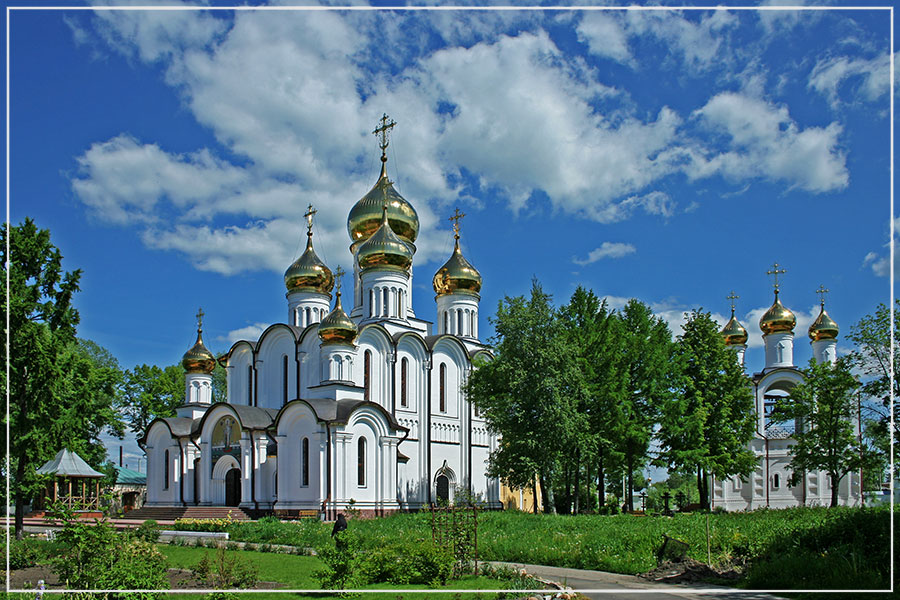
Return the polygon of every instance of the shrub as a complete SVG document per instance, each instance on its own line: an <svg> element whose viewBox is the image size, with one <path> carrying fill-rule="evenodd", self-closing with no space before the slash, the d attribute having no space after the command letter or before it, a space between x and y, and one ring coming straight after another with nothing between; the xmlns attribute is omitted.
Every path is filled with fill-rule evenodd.
<svg viewBox="0 0 900 600"><path fill-rule="evenodd" d="M9 565L11 570L27 568L34 566L46 557L45 548L46 544L35 540L26 538L22 540L17 540L13 538L9 550Z"/></svg>
<svg viewBox="0 0 900 600"><path fill-rule="evenodd" d="M238 554L226 552L225 547L220 547L211 560L209 552L206 552L201 560L192 570L194 577L201 583L211 588L218 589L244 589L254 587L258 581L258 570L254 564L240 558Z"/></svg>
<svg viewBox="0 0 900 600"><path fill-rule="evenodd" d="M133 533L136 538L143 541L153 544L157 542L160 536L160 531L157 522L151 518L142 523Z"/></svg>
<svg viewBox="0 0 900 600"><path fill-rule="evenodd" d="M343 589L357 585L365 585L361 577L362 572L360 568L363 559L358 536L348 530L336 534L334 546L327 545L317 548L317 556L325 563L325 567L315 572L314 576L324 589Z"/></svg>

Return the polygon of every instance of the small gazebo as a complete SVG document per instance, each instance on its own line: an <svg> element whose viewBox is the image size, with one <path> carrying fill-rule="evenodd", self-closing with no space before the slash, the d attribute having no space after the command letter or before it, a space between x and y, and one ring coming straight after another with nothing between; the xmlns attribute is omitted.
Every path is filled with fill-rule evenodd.
<svg viewBox="0 0 900 600"><path fill-rule="evenodd" d="M42 505L45 510L48 503L60 501L66 504L70 509L84 511L99 511L100 481L105 475L91 468L79 455L64 448L52 459L37 470L38 474L54 475L52 485L48 484L44 494Z"/></svg>

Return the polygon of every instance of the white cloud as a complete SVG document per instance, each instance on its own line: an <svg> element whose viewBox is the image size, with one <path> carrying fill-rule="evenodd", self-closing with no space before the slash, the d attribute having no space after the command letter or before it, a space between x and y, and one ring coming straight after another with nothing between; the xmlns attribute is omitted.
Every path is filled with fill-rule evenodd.
<svg viewBox="0 0 900 600"><path fill-rule="evenodd" d="M774 181L784 181L795 187L817 193L843 189L849 184L849 175L844 154L837 139L843 128L836 122L824 127L811 127L802 130L791 117L786 106L776 106L761 99L730 92L723 92L710 99L705 106L695 112L704 127L727 136L730 150L707 158L694 154L691 175L695 177L705 177L717 172L734 179L752 178L757 177Z"/></svg>
<svg viewBox="0 0 900 600"><path fill-rule="evenodd" d="M627 35L620 19L616 18L611 14L599 11L586 13L576 29L579 39L587 43L591 52L595 55L608 58L627 65L635 66L635 62L631 54L628 43Z"/></svg>
<svg viewBox="0 0 900 600"><path fill-rule="evenodd" d="M271 324L257 322L241 328L229 331L226 335L217 337L218 341L226 341L233 345L236 341L246 340L255 342L266 328Z"/></svg>
<svg viewBox="0 0 900 600"><path fill-rule="evenodd" d="M591 251L586 259L573 258L573 262L582 266L593 263L605 258L620 258L636 252L636 248L632 244L617 242L603 242L601 246Z"/></svg>
<svg viewBox="0 0 900 600"><path fill-rule="evenodd" d="M842 56L819 60L810 75L807 87L820 93L826 97L833 107L837 107L840 103L841 92L847 82L855 82L856 86L851 95L870 102L877 100L888 92L890 83L889 72L889 55L884 55L869 59Z"/></svg>

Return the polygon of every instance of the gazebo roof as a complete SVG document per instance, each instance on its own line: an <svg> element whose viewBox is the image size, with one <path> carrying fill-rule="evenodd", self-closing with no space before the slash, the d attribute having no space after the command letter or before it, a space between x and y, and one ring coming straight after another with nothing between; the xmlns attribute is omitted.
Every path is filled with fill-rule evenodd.
<svg viewBox="0 0 900 600"><path fill-rule="evenodd" d="M106 476L90 467L81 457L65 448L56 455L54 459L50 460L37 470L37 474L52 474L58 477L93 477L100 478Z"/></svg>
<svg viewBox="0 0 900 600"><path fill-rule="evenodd" d="M146 475L142 473L122 467L116 466L115 468L117 472L116 484L127 485L146 485Z"/></svg>

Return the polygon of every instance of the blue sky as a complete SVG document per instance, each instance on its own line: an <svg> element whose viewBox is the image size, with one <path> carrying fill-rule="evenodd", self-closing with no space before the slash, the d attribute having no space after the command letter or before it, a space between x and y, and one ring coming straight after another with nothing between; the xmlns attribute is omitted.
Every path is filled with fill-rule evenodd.
<svg viewBox="0 0 900 600"><path fill-rule="evenodd" d="M750 332L748 371L763 367L758 319L772 302L771 264L785 265L781 300L798 316L794 361L803 365L811 355L805 330L818 311L817 286L828 287L827 310L842 328L838 351L851 349L844 337L853 323L889 298L890 178L890 13L884 10L740 11L588 11L575 9L536 11L162 11L14 10L10 15L10 220L32 217L63 251L65 269L82 268L79 335L107 347L126 369L141 363L172 365L193 342L196 308L203 306L206 343L217 352L287 316L282 273L302 249L306 206L316 205L315 247L329 266L351 268L345 217L378 176L379 152L372 130L385 111L397 122L389 152L388 174L419 213L421 224L414 267L414 308L419 318L435 319L431 277L453 249L448 217L461 208L463 253L482 272L481 332L503 296L526 295L535 276L560 304L581 284L619 307L632 296L649 304L679 332L683 312L700 306L727 320L729 291L738 293L737 315Z"/></svg>

